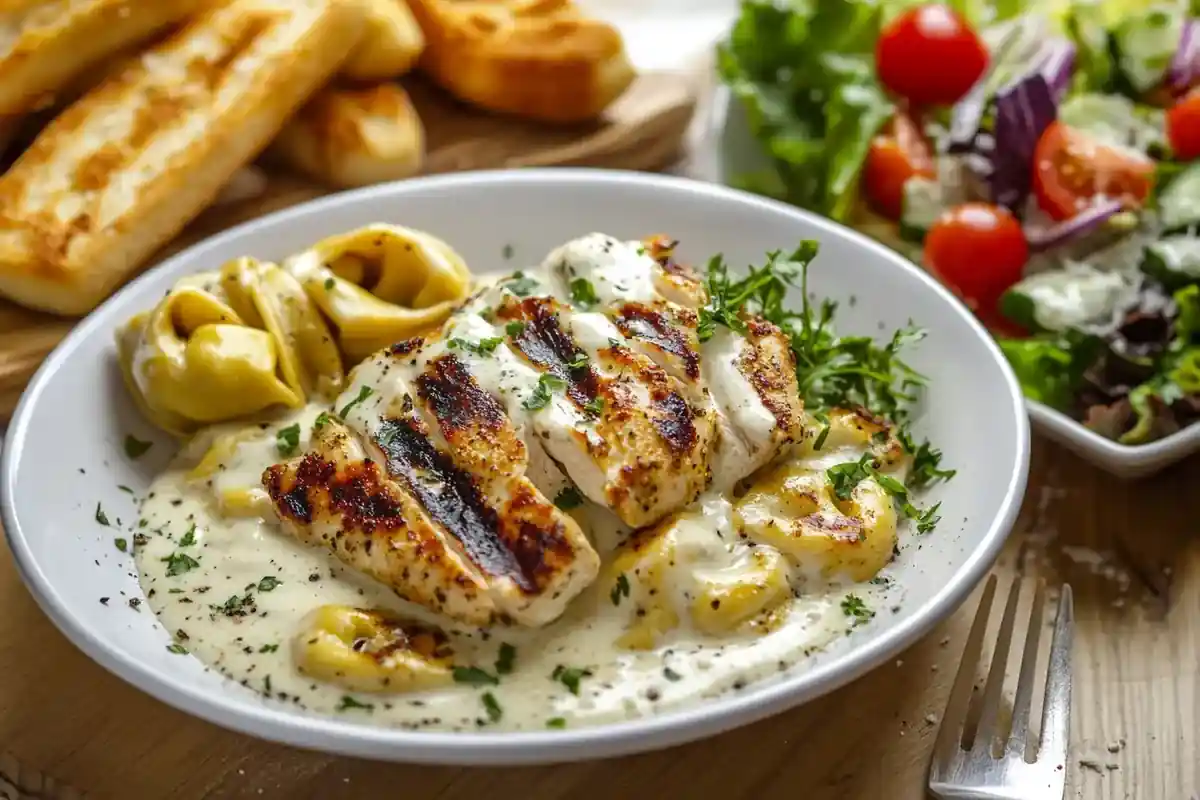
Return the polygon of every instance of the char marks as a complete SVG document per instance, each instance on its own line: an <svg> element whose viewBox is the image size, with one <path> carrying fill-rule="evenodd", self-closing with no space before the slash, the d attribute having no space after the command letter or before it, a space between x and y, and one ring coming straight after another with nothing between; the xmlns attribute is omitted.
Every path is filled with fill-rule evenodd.
<svg viewBox="0 0 1200 800"><path fill-rule="evenodd" d="M453 439L455 433L472 429L500 430L506 423L506 415L496 399L481 388L461 361L452 354L432 360L424 373L417 378L418 393L429 406L448 439Z"/></svg>
<svg viewBox="0 0 1200 800"><path fill-rule="evenodd" d="M509 578L526 592L535 588L514 557L499 539L499 522L496 512L485 501L472 476L454 465L449 458L438 451L415 420L390 418L381 423L374 436L375 443L386 455L388 473L400 481L417 499L433 520L454 537L472 563L488 575Z"/></svg>
<svg viewBox="0 0 1200 800"><path fill-rule="evenodd" d="M553 299L544 297L531 297L501 310L505 318L525 322L521 332L512 338L513 345L529 362L566 382L568 396L579 406L585 406L598 396L600 388L597 373L587 364L575 365L582 354L571 337L563 328L556 310L557 304Z"/></svg>
<svg viewBox="0 0 1200 800"><path fill-rule="evenodd" d="M614 323L623 334L629 337L642 340L681 360L687 376L694 380L700 378L700 358L687 333L679 327L662 311L646 305L634 303L627 303L620 308L614 319Z"/></svg>
<svg viewBox="0 0 1200 800"><path fill-rule="evenodd" d="M283 513L298 522L309 524L313 521L313 492L327 493L329 509L340 514L344 525L367 531L397 529L405 526L402 507L383 484L377 465L369 460L349 464L341 469L315 452L310 452L303 457L294 473L290 487L286 487L286 465L274 465L266 471L264 484L269 494Z"/></svg>

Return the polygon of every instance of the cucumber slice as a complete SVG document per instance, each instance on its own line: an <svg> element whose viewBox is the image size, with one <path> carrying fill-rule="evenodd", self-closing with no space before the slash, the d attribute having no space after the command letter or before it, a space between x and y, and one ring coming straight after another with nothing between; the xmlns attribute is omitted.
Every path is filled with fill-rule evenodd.
<svg viewBox="0 0 1200 800"><path fill-rule="evenodd" d="M1113 33L1116 48L1119 55L1119 68L1132 87L1140 93L1146 93L1160 84L1180 43L1187 10L1183 3L1156 3L1132 13L1124 19Z"/></svg>
<svg viewBox="0 0 1200 800"><path fill-rule="evenodd" d="M1082 264L1073 264L1063 269L1040 273L1026 278L1009 288L1000 299L1000 310L1004 316L1030 330L1042 332L1062 332L1070 329L1093 332L1107 330L1119 321L1122 314L1137 301L1137 285L1119 273L1100 271Z"/></svg>
<svg viewBox="0 0 1200 800"><path fill-rule="evenodd" d="M1192 227L1200 227L1200 161L1189 166L1180 174L1159 194L1158 201L1160 221L1165 231L1172 233L1182 231Z"/></svg>
<svg viewBox="0 0 1200 800"><path fill-rule="evenodd" d="M1162 111L1140 108L1128 99L1119 95L1086 93L1069 97L1060 105L1058 118L1065 124L1085 132L1102 142L1120 148L1133 148L1145 154L1161 150L1164 146Z"/></svg>
<svg viewBox="0 0 1200 800"><path fill-rule="evenodd" d="M1146 247L1141 265L1142 271L1160 282L1170 289L1175 290L1193 283L1200 283L1200 238L1186 235L1179 235L1165 238Z"/></svg>
<svg viewBox="0 0 1200 800"><path fill-rule="evenodd" d="M937 181L920 177L912 177L907 180L903 187L902 213L900 221L900 236L907 241L921 243L930 228L945 209L941 187Z"/></svg>

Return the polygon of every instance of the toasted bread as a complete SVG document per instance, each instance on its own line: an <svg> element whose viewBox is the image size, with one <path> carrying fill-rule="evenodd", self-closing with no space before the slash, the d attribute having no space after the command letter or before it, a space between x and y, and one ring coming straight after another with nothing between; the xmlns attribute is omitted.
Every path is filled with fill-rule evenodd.
<svg viewBox="0 0 1200 800"><path fill-rule="evenodd" d="M635 76L620 35L612 26L584 16L571 0L410 0L410 5L427 39L420 66L439 85L461 99L484 108L553 123L573 123L596 117L629 86Z"/></svg>
<svg viewBox="0 0 1200 800"><path fill-rule="evenodd" d="M9 7L0 12L0 115L13 115L34 110L63 86L70 83L110 56L184 19L202 6L203 0L157 0L138 2L131 0L41 0L17 8Z"/></svg>
<svg viewBox="0 0 1200 800"><path fill-rule="evenodd" d="M409 177L420 171L424 153L424 132L422 124L405 90L395 83L384 83L372 87L356 88L328 87L317 94L288 124L276 139L268 152L274 160L331 187L355 187Z"/></svg>
<svg viewBox="0 0 1200 800"><path fill-rule="evenodd" d="M398 78L412 69L424 47L424 37L405 0L361 0L366 14L367 26L362 40L355 49L354 53L342 66L340 75L355 81L372 82Z"/></svg>
<svg viewBox="0 0 1200 800"><path fill-rule="evenodd" d="M86 313L139 268L148 257L210 203L237 170L263 149L300 105L335 71L362 34L362 9L343 0L230 0L217 5L55 118L0 181L0 293L28 306L64 314Z"/></svg>

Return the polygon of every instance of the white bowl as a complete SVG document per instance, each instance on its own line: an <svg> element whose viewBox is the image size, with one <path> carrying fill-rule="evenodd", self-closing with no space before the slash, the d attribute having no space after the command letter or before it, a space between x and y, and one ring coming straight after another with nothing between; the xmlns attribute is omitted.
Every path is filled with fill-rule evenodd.
<svg viewBox="0 0 1200 800"><path fill-rule="evenodd" d="M1046 435L1107 472L1125 478L1137 478L1152 474L1200 450L1200 424L1192 426L1160 440L1137 446L1125 445L1104 437L1067 415L1037 401L1026 400L1029 413L1038 429ZM760 146L751 133L741 105L733 101L732 93L724 85L718 89L714 99L709 131L717 139L715 158L716 180L725 184L735 184L739 177L768 167L769 163Z"/></svg>
<svg viewBox="0 0 1200 800"><path fill-rule="evenodd" d="M839 226L780 204L713 185L642 174L565 169L485 172L414 180L332 196L242 225L176 256L125 288L81 323L43 364L22 398L7 435L0 481L4 526L21 573L42 608L73 642L101 665L164 702L221 725L276 741L358 756L407 761L470 764L518 764L610 756L680 743L756 720L830 691L893 657L953 611L992 564L1018 512L1028 471L1029 433L1016 379L986 332L938 283L882 246ZM119 484L141 492L174 448L139 417L118 376L113 341L114 329L131 314L150 307L178 277L244 255L278 259L331 234L381 219L425 229L450 241L477 271L503 268L501 253L512 247L518 261L534 263L563 240L596 230L630 238L664 231L681 240L681 257L696 262L722 251L736 267L759 262L764 252L815 237L823 247L811 275L815 292L844 300L839 320L843 332L880 334L915 320L931 331L909 360L932 380L915 431L934 440L960 474L928 497L943 502L943 522L933 534L899 558L894 575L908 597L896 613L880 614L870 625L781 677L693 708L603 727L527 733L411 733L303 714L207 672L198 661L167 652L170 639L147 610L135 614L124 600L142 596L129 557L113 547L114 530L94 522L95 504L101 501L110 518L133 518L133 505ZM132 463L121 452L126 433L157 442L147 456Z"/></svg>

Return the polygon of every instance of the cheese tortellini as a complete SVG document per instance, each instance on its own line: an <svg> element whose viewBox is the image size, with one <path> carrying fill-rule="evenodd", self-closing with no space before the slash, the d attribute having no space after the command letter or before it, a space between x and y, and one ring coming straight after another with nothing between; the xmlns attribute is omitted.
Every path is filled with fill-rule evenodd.
<svg viewBox="0 0 1200 800"><path fill-rule="evenodd" d="M162 429L185 437L206 425L248 417L272 408L301 408L312 395L331 397L343 387L346 369L380 348L438 326L470 292L470 274L460 256L446 243L420 231L380 224L328 238L279 265L241 257L214 271L183 277L153 309L130 318L117 334L118 355L125 380L143 414Z"/></svg>
<svg viewBox="0 0 1200 800"><path fill-rule="evenodd" d="M453 650L445 633L435 628L417 623L380 610L370 610L337 605L326 605L318 608L307 617L292 643L293 658L301 673L357 691L372 692L401 692L421 690L449 684L453 676Z"/></svg>

